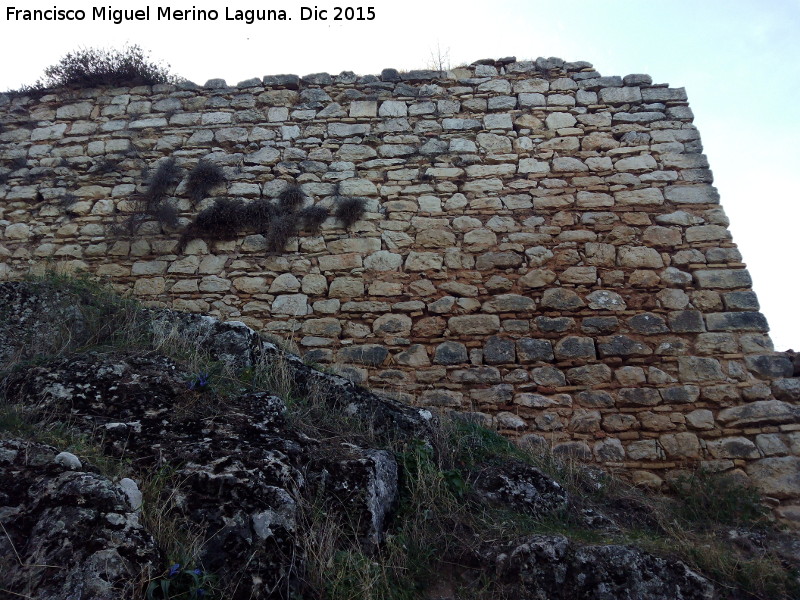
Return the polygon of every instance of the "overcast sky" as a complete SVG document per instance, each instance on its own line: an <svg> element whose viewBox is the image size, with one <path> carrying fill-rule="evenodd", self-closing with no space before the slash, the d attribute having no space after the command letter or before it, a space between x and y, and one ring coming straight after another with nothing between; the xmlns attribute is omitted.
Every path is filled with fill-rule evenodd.
<svg viewBox="0 0 800 600"><path fill-rule="evenodd" d="M454 66L483 58L557 56L569 61L588 60L604 75L650 74L655 82L685 87L735 238L747 263L777 350L800 349L800 269L794 264L800 224L800 151L794 144L800 133L796 106L800 100L800 0L671 0L662 3L639 0L554 0L430 1L313 2L232 0L228 3L130 0L118 2L3 0L0 22L1 89L15 88L39 78L43 69L77 46L122 46L126 41L141 45L172 66L172 71L200 84L211 78L223 78L232 83L269 74L355 71L359 74L378 73L384 68L412 69L430 66L432 55L442 55ZM85 22L37 23L7 20L10 7L82 9L88 13ZM119 24L91 20L92 7L150 8L150 21ZM176 9L217 9L218 21L156 21L158 6ZM226 20L226 6L232 17L237 9L283 9L292 20L253 23ZM333 21L336 7L374 7L375 19L367 21ZM301 20L300 6L327 10L328 21Z"/></svg>

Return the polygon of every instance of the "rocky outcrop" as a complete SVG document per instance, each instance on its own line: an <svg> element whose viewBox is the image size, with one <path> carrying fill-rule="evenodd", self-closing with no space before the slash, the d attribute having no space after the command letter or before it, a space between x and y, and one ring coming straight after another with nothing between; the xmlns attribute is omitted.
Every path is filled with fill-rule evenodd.
<svg viewBox="0 0 800 600"><path fill-rule="evenodd" d="M505 546L493 546L483 552L484 558L492 567L495 576L514 590L514 597L523 600L665 600L711 600L715 598L714 587L706 578L688 568L681 562L658 558L635 547L614 545L602 546L577 546L562 536L537 535Z"/></svg>
<svg viewBox="0 0 800 600"><path fill-rule="evenodd" d="M44 366L21 367L5 380L6 400L25 407L28 417L69 420L72 426L94 438L111 456L131 461L140 472L154 472L166 467L172 471L172 484L162 491L162 496L176 498L171 517L197 525L199 535L206 541L200 559L205 568L213 572L234 574L241 579L234 598L267 597L281 598L296 578L295 568L303 562L303 551L297 541L303 499L321 497L332 518L356 522L365 544L374 545L382 541L385 521L398 500L398 471L394 457L386 451L311 439L286 422L284 401L266 393L241 394L216 405L207 401L211 394L193 385L198 377L169 358L125 353L88 353L69 357ZM379 404L380 400L364 391L361 396ZM242 346L227 339L226 348ZM422 418L418 417L417 428L426 427ZM205 386L218 384L211 377Z"/></svg>
<svg viewBox="0 0 800 600"><path fill-rule="evenodd" d="M144 530L137 514L123 490L89 465L56 460L58 449L41 444L14 440L0 440L0 519L4 532L0 539L0 589L17 597L34 598L38 600L62 600L66 598L94 600L129 597L136 593L151 571L159 567L160 556L152 536Z"/></svg>
<svg viewBox="0 0 800 600"><path fill-rule="evenodd" d="M318 599L320 591L307 587L308 556L314 527L321 523L344 532L344 539L376 562L390 542L398 519L412 517L397 510L409 488L414 447L432 457L442 434L431 412L378 396L340 377L318 371L268 342L244 324L169 311L134 308L132 324L150 345L108 345L119 332L110 331L101 345L88 350L58 343L59 353L47 360L33 352L16 315L27 315L24 324L44 340L53 329L84 332L69 343L97 340L91 298L75 303L74 290L37 300L37 285L11 284L0 288L13 301L3 305L3 349L15 362L1 384L3 405L15 407L27 422L59 424L82 436L102 455L126 466L128 478L105 474L84 455L23 439L0 439L0 508L4 534L0 539L0 589L40 600L64 598L103 600L139 593L149 582L170 579L165 569L176 559L150 530L145 515L157 504L160 517L198 540L194 560L202 572L216 574L226 599ZM715 589L708 580L679 561L658 557L628 545L582 545L560 536L507 535L480 540L464 522L457 534L473 538L467 549L444 557L465 581L489 578L500 591L522 599L649 599L711 600ZM505 458L451 465L459 500L478 511L498 509L504 518L564 518L596 532L619 531L626 514L645 524L647 509L617 505L608 515L584 508L545 472L521 460ZM606 486L606 476L592 469L584 479L587 492L598 493ZM154 350L179 341L184 344L172 358ZM103 307L110 319L130 307Z"/></svg>

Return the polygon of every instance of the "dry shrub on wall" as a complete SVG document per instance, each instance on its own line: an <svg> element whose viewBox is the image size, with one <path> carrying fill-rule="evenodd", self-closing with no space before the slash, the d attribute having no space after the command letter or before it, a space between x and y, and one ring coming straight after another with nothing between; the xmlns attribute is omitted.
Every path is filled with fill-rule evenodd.
<svg viewBox="0 0 800 600"><path fill-rule="evenodd" d="M244 220L246 224L257 232L266 234L273 219L278 215L279 211L277 206L268 200L263 198L254 200L244 206Z"/></svg>
<svg viewBox="0 0 800 600"><path fill-rule="evenodd" d="M290 238L296 235L298 222L297 215L293 213L282 213L273 218L269 225L266 237L266 246L267 252L274 253L282 252L285 248Z"/></svg>
<svg viewBox="0 0 800 600"><path fill-rule="evenodd" d="M329 211L327 208L316 205L304 209L298 214L302 229L316 235L320 230L323 223L329 216Z"/></svg>
<svg viewBox="0 0 800 600"><path fill-rule="evenodd" d="M307 197L305 193L299 185L290 185L278 194L278 207L285 213L292 213L302 206Z"/></svg>
<svg viewBox="0 0 800 600"><path fill-rule="evenodd" d="M44 69L44 79L34 84L34 88L53 88L75 86L79 87L152 85L162 83L175 83L181 79L169 72L169 66L150 60L149 52L136 45L127 45L122 49L80 48L63 56L58 63Z"/></svg>
<svg viewBox="0 0 800 600"><path fill-rule="evenodd" d="M291 238L301 230L316 234L329 213L325 207L312 206L299 210L308 197L299 185L288 185L278 196L276 203L263 198L246 203L240 200L219 199L214 205L202 211L183 233L178 248L179 253L184 251L188 241L194 238L201 238L211 240L235 240L242 232L250 231L262 234L266 237L266 250L271 253L282 252Z"/></svg>
<svg viewBox="0 0 800 600"><path fill-rule="evenodd" d="M181 236L178 247L178 252L183 252L191 239L199 238L210 240L229 241L237 238L246 225L244 206L242 199L234 199L222 198L216 200L214 204L200 212L193 223L188 226Z"/></svg>
<svg viewBox="0 0 800 600"><path fill-rule="evenodd" d="M170 157L160 162L157 168L151 172L145 184L146 190L135 197L134 210L125 222L122 228L117 228L116 232L120 233L125 232L129 235L134 235L140 224L149 217L157 221L163 226L171 228L177 227L179 223L177 208L168 200L169 191L180 181L180 170L177 166L174 158Z"/></svg>
<svg viewBox="0 0 800 600"><path fill-rule="evenodd" d="M365 200L361 198L348 197L339 199L334 216L341 221L345 229L349 228L363 216L365 212Z"/></svg>
<svg viewBox="0 0 800 600"><path fill-rule="evenodd" d="M188 176L186 189L189 196L193 203L196 204L206 198L211 189L225 181L224 173L221 167L207 160L200 160Z"/></svg>

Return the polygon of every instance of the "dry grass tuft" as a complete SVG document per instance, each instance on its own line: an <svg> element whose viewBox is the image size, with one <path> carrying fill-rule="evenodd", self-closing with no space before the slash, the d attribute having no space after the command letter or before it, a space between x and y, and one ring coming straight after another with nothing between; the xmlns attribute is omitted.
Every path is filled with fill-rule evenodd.
<svg viewBox="0 0 800 600"><path fill-rule="evenodd" d="M193 203L197 203L207 197L210 190L225 181L224 173L221 167L207 160L200 160L195 167L190 173L188 177L186 189L189 196Z"/></svg>
<svg viewBox="0 0 800 600"><path fill-rule="evenodd" d="M346 230L364 216L365 210L365 200L361 198L355 198L347 197L339 200L334 215L341 222Z"/></svg>

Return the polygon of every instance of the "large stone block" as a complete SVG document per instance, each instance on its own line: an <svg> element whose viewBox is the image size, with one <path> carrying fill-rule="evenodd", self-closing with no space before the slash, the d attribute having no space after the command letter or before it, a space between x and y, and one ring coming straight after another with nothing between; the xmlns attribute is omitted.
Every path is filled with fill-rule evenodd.
<svg viewBox="0 0 800 600"><path fill-rule="evenodd" d="M449 341L439 344L434 351L434 364L451 365L465 363L469 360L466 347L463 343Z"/></svg>
<svg viewBox="0 0 800 600"><path fill-rule="evenodd" d="M540 303L542 308L557 310L566 310L570 311L582 308L585 304L582 298L574 291L568 288L550 288L544 292Z"/></svg>
<svg viewBox="0 0 800 600"><path fill-rule="evenodd" d="M696 382L700 383L704 382L723 381L726 379L718 359L692 356L678 357L678 369L680 380L683 382L692 383Z"/></svg>
<svg viewBox="0 0 800 600"><path fill-rule="evenodd" d="M500 328L500 318L496 315L464 315L452 317L448 320L448 327L453 334L458 335L486 335L496 333Z"/></svg>
<svg viewBox="0 0 800 600"><path fill-rule="evenodd" d="M506 364L515 362L515 345L513 340L497 336L490 336L487 340L483 348L483 357L485 362L489 364Z"/></svg>
<svg viewBox="0 0 800 600"><path fill-rule="evenodd" d="M716 419L728 427L750 427L770 425L777 425L787 423L797 423L800 419L800 406L777 400L762 400L721 410Z"/></svg>
<svg viewBox="0 0 800 600"><path fill-rule="evenodd" d="M360 364L375 367L383 365L389 356L389 352L384 346L373 344L366 344L364 345L357 345L344 347L337 353L337 358L340 362Z"/></svg>
<svg viewBox="0 0 800 600"><path fill-rule="evenodd" d="M701 457L701 449L698 437L694 433L686 432L671 434L660 435L659 442L666 454L667 458L674 459L697 459Z"/></svg>
<svg viewBox="0 0 800 600"><path fill-rule="evenodd" d="M759 312L749 311L744 311L740 312L733 312L711 313L706 314L706 321L707 329L711 331L748 331L765 332L769 331L769 327L763 314Z"/></svg>
<svg viewBox="0 0 800 600"><path fill-rule="evenodd" d="M705 269L695 271L693 275L699 287L704 288L719 289L748 288L752 286L752 280L747 269Z"/></svg>
<svg viewBox="0 0 800 600"><path fill-rule="evenodd" d="M620 356L624 357L635 356L648 356L653 354L653 350L648 344L625 335L617 335L598 338L597 346L600 357Z"/></svg>
<svg viewBox="0 0 800 600"><path fill-rule="evenodd" d="M744 468L752 481L765 495L780 498L797 497L800 493L800 457L794 456L768 457L749 464Z"/></svg>
<svg viewBox="0 0 800 600"><path fill-rule="evenodd" d="M516 351L519 363L548 362L554 360L554 356L552 344L549 340L543 339L525 338L521 338L516 341Z"/></svg>
<svg viewBox="0 0 800 600"><path fill-rule="evenodd" d="M568 360L577 359L594 360L596 357L594 340L588 337L572 336L568 336L558 341L554 347L554 352L556 360Z"/></svg>

